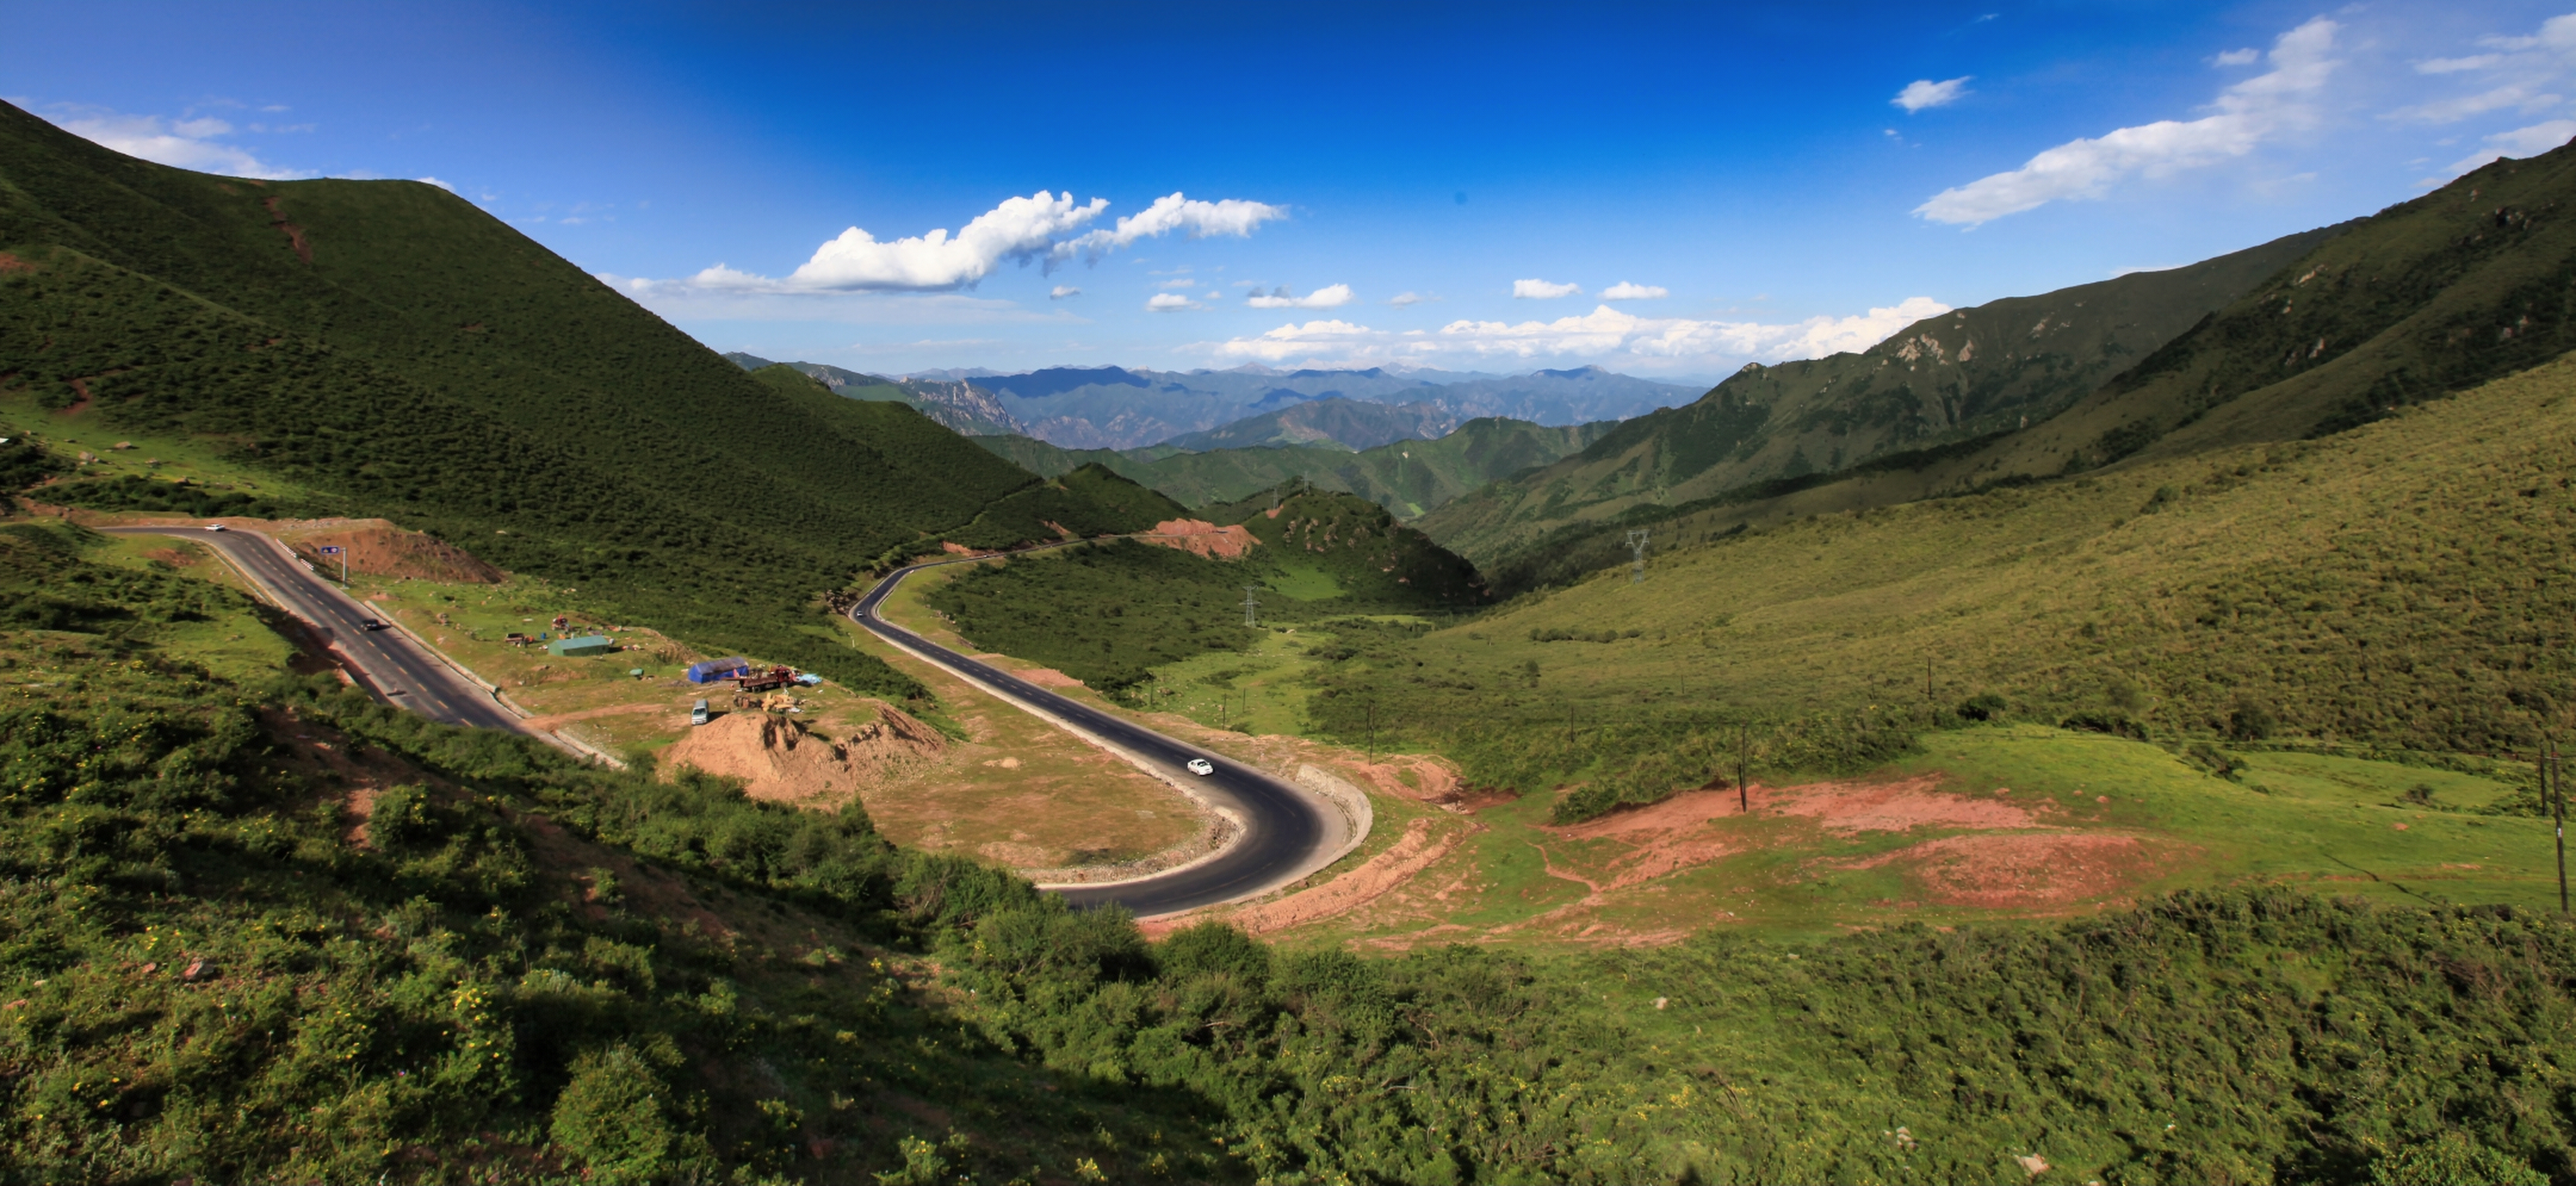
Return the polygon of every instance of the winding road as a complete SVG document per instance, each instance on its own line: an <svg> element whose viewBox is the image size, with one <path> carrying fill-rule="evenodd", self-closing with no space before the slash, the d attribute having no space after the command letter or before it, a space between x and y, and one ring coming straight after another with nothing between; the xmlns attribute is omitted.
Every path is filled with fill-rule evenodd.
<svg viewBox="0 0 2576 1186"><path fill-rule="evenodd" d="M1329 800L1274 776L1020 680L1008 672L935 644L879 616L878 604L913 572L945 564L970 563L990 557L963 557L911 566L889 575L851 610L852 620L873 634L1019 708L1091 741L1177 786L1230 817L1238 832L1212 856L1152 876L1121 882L1052 887L1074 905L1120 904L1144 918L1258 895L1301 879L1335 858L1352 842L1353 823ZM311 570L280 542L245 529L209 532L197 525L140 525L97 528L118 535L163 535L209 546L246 577L265 599L309 625L376 696L442 723L522 732L553 743L556 738L533 731L486 688L399 628L368 630L361 623L380 616ZM1203 758L1216 768L1208 777L1189 774L1186 762Z"/></svg>
<svg viewBox="0 0 2576 1186"><path fill-rule="evenodd" d="M379 616L313 572L283 545L265 535L243 530L208 531L197 525L100 526L102 533L121 535L165 535L209 546L252 583L264 598L308 625L345 660L354 673L379 698L443 723L535 734L485 689L397 627L369 631L360 623Z"/></svg>
<svg viewBox="0 0 2576 1186"><path fill-rule="evenodd" d="M1119 904L1146 918L1253 896L1302 879L1342 852L1350 839L1350 824L1339 808L1319 795L1219 754L1186 743L1018 679L1007 672L931 642L883 618L877 607L910 574L927 568L991 559L980 556L928 562L898 570L885 578L850 611L852 620L878 637L1030 713L1100 745L1176 785L1185 787L1233 818L1241 832L1213 857L1161 873L1129 881L1053 888L1054 892L1076 905ZM1202 758L1216 767L1212 776L1192 775L1184 764Z"/></svg>

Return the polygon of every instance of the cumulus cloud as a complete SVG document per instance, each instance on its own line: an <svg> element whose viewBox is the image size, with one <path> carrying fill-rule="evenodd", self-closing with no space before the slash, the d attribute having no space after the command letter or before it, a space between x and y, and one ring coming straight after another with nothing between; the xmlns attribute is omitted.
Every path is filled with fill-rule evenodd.
<svg viewBox="0 0 2576 1186"><path fill-rule="evenodd" d="M1554 299L1582 292L1580 286L1573 283L1556 283L1534 278L1530 279L1516 279L1513 284L1512 296L1517 299Z"/></svg>
<svg viewBox="0 0 2576 1186"><path fill-rule="evenodd" d="M1157 293L1146 302L1146 307L1149 311L1164 312L1199 309L1203 306L1187 297L1174 293Z"/></svg>
<svg viewBox="0 0 2576 1186"><path fill-rule="evenodd" d="M1355 298L1352 289L1346 284L1336 284L1317 290L1303 297L1293 297L1284 285L1267 294L1255 293L1247 297L1246 306L1259 309L1288 308L1323 309L1335 308L1349 303Z"/></svg>
<svg viewBox="0 0 2576 1186"><path fill-rule="evenodd" d="M95 107L60 106L44 117L60 128L126 155L180 168L256 179L291 179L315 176L311 172L283 169L264 163L248 150L216 140L235 131L228 122L210 117L168 121L156 116L126 114Z"/></svg>
<svg viewBox="0 0 2576 1186"><path fill-rule="evenodd" d="M2210 59L2211 65L2218 67L2239 67L2255 64L2260 58L2261 52L2251 47L2246 47L2219 53Z"/></svg>
<svg viewBox="0 0 2576 1186"><path fill-rule="evenodd" d="M414 180L434 186L452 194L457 192L454 186L433 176L423 176Z"/></svg>
<svg viewBox="0 0 2576 1186"><path fill-rule="evenodd" d="M1429 299L1415 292L1408 290L1390 298L1387 303L1391 306L1401 308L1424 302Z"/></svg>
<svg viewBox="0 0 2576 1186"><path fill-rule="evenodd" d="M1948 312L1951 307L1927 297L1913 297L1895 305L1841 318L1822 316L1785 324L1638 317L1605 304L1590 313L1543 322L1455 321L1435 331L1385 331L1337 319L1284 325L1257 336L1201 345L1201 349L1220 357L1276 364L1290 361L1413 362L1444 358L1524 361L1570 356L1674 361L1716 359L1778 361L1865 349L1915 321Z"/></svg>
<svg viewBox="0 0 2576 1186"><path fill-rule="evenodd" d="M1957 78L1936 82L1928 79L1916 80L1901 90L1890 102L1911 114L1929 108L1945 106L1954 102L1968 93L1965 85L1974 76L1962 76Z"/></svg>
<svg viewBox="0 0 2576 1186"><path fill-rule="evenodd" d="M1659 299L1669 296L1668 289L1659 286L1639 285L1623 281L1601 292L1600 299L1607 301L1644 299Z"/></svg>
<svg viewBox="0 0 2576 1186"><path fill-rule="evenodd" d="M2281 35L2268 55L2272 70L2225 88L2214 103L2217 113L2191 121L2167 120L2115 130L2101 137L2078 139L2044 151L2020 167L1940 192L1913 212L1937 222L1972 226L2059 200L2101 198L2117 182L2136 175L2156 177L2245 155L2267 138L2311 124L2316 117L2309 102L2340 62L2330 57L2339 25L2318 17Z"/></svg>
<svg viewBox="0 0 2576 1186"><path fill-rule="evenodd" d="M2406 106L2387 113L2383 118L2405 123L2446 124L2513 107L2530 116L2563 103L2563 96L2546 88L2562 79L2571 62L2576 62L2576 13L2548 19L2530 36L2483 38L2481 44L2496 52L2415 62L2415 71L2428 75L2483 75L2475 84L2483 88L2473 93Z"/></svg>
<svg viewBox="0 0 2576 1186"><path fill-rule="evenodd" d="M1078 204L1070 191L1060 195L1043 190L1029 197L1011 197L952 233L942 227L923 235L882 241L855 225L819 247L808 261L782 280L717 264L684 280L659 283L702 289L802 293L836 293L886 291L949 291L973 286L1005 262L1042 261L1048 269L1080 255L1090 261L1142 239L1183 231L1194 237L1217 235L1248 236L1260 223L1287 216L1285 207L1234 199L1212 202L1190 200L1178 192L1159 199L1139 214L1119 219L1113 227L1088 229L1110 206L1102 197Z"/></svg>
<svg viewBox="0 0 2576 1186"><path fill-rule="evenodd" d="M1066 285L1058 285L1051 289L1049 296L1051 300L1058 300L1081 295L1082 291L1080 288Z"/></svg>
<svg viewBox="0 0 2576 1186"><path fill-rule="evenodd" d="M2520 158L2535 156L2559 147L2576 138L2576 119L2558 119L2488 136L2481 150L2452 164L2447 173L2456 176L2508 156Z"/></svg>

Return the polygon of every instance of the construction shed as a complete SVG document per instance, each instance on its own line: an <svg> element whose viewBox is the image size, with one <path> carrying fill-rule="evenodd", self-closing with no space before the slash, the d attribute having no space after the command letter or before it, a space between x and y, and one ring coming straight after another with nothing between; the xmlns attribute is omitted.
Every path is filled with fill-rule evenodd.
<svg viewBox="0 0 2576 1186"><path fill-rule="evenodd" d="M588 636L562 638L549 643L548 650L553 654L561 656L580 656L606 654L616 649L613 640L603 635L586 635Z"/></svg>
<svg viewBox="0 0 2576 1186"><path fill-rule="evenodd" d="M701 662L690 666L686 671L686 677L689 682L702 684L718 681L749 670L751 665L747 659L740 657L730 657Z"/></svg>

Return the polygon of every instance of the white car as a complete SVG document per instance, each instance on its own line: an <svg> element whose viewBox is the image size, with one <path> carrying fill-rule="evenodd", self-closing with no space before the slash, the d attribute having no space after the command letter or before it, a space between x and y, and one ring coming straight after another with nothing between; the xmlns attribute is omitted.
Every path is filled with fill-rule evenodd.
<svg viewBox="0 0 2576 1186"><path fill-rule="evenodd" d="M204 529L210 532L222 532L228 530L226 525L219 523L209 523Z"/></svg>
<svg viewBox="0 0 2576 1186"><path fill-rule="evenodd" d="M1213 775L1215 768L1212 763L1205 759L1195 758L1186 762L1186 767L1191 773L1201 776Z"/></svg>

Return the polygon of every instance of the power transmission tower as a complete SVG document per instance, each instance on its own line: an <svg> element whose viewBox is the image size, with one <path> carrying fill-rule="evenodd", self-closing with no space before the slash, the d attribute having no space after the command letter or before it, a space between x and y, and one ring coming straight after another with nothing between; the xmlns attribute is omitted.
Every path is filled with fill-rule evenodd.
<svg viewBox="0 0 2576 1186"><path fill-rule="evenodd" d="M1632 572L1632 583L1642 583L1649 533L1646 529L1633 529L1627 532L1627 546L1631 549L1634 556L1634 564Z"/></svg>
<svg viewBox="0 0 2576 1186"><path fill-rule="evenodd" d="M1249 585L1243 587L1245 598L1243 603L1244 615L1244 626L1249 627L1258 627L1256 611L1259 604L1254 595L1259 586Z"/></svg>

